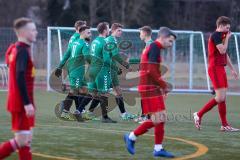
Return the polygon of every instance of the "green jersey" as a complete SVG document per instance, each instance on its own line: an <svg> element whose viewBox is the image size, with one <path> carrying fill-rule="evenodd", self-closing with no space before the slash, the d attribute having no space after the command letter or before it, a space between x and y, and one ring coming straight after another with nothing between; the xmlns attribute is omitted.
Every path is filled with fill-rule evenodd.
<svg viewBox="0 0 240 160"><path fill-rule="evenodd" d="M110 66L111 58L106 50L106 42L104 37L98 37L92 42L91 47L91 64L89 68L89 72L88 74L89 78L89 82L88 84L90 93L93 90L95 90L99 92L104 93L109 91L111 82L110 73Z"/></svg>
<svg viewBox="0 0 240 160"><path fill-rule="evenodd" d="M149 46L152 42L154 42L151 38L150 40L146 42L145 48Z"/></svg>
<svg viewBox="0 0 240 160"><path fill-rule="evenodd" d="M105 44L104 37L97 37L96 39L92 41L91 47L90 49L90 53L92 57L92 63L90 64L97 65L95 64L100 64L100 67L103 63L103 59L104 49Z"/></svg>
<svg viewBox="0 0 240 160"><path fill-rule="evenodd" d="M71 44L70 53L70 55L67 66L68 67L69 77L82 77L84 75L85 69L85 60L86 62L88 55L89 57L89 44L83 39L80 38L76 40Z"/></svg>
<svg viewBox="0 0 240 160"><path fill-rule="evenodd" d="M71 55L71 51L72 45L74 42L80 38L80 34L76 32L71 36L71 37L69 41L67 49L65 53L64 54L63 58L60 63L58 67L59 68L63 68L65 64Z"/></svg>
<svg viewBox="0 0 240 160"><path fill-rule="evenodd" d="M122 65L127 68L128 67L128 63L127 63L124 61L119 53L119 49L117 39L113 36L112 35L110 36L105 39L107 46L111 47L114 46L113 48L109 48L112 50L109 50L105 57L106 57L107 60L108 58L108 62L111 62L111 68L115 70L116 70L116 62L120 63Z"/></svg>

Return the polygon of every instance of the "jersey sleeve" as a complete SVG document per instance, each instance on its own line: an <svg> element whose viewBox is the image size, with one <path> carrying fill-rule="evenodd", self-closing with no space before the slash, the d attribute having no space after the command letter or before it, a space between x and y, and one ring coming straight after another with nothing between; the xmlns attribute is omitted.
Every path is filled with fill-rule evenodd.
<svg viewBox="0 0 240 160"><path fill-rule="evenodd" d="M23 101L24 105L30 104L30 102L27 91L25 75L27 69L27 65L29 57L28 52L26 49L22 48L20 49L19 49L16 61L16 74L17 84Z"/></svg>
<svg viewBox="0 0 240 160"><path fill-rule="evenodd" d="M222 33L220 32L214 32L211 37L215 45L222 44Z"/></svg>
<svg viewBox="0 0 240 160"><path fill-rule="evenodd" d="M111 58L116 61L123 66L128 69L129 67L129 63L123 60L123 59L120 54L117 54Z"/></svg>
<svg viewBox="0 0 240 160"><path fill-rule="evenodd" d="M15 48L15 44L11 44L8 48L5 55L5 61L8 67L9 63L9 59L12 49Z"/></svg>
<svg viewBox="0 0 240 160"><path fill-rule="evenodd" d="M149 51L148 56L149 63L159 63L160 55L160 50L156 44L154 42L150 47Z"/></svg>
<svg viewBox="0 0 240 160"><path fill-rule="evenodd" d="M71 55L71 47L69 44L68 47L65 53L64 54L63 58L60 63L58 67L59 68L63 68L63 67Z"/></svg>

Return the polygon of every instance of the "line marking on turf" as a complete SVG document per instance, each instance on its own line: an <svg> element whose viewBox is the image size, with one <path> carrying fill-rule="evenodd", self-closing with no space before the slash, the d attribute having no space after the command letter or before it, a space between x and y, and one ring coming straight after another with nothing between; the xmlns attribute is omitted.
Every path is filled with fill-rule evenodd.
<svg viewBox="0 0 240 160"><path fill-rule="evenodd" d="M198 157L203 155L207 153L208 151L208 147L205 146L205 145L198 143L194 141L187 140L182 138L175 137L171 137L165 136L166 139L174 140L186 143L191 145L198 149L197 150L197 151L191 154L186 155L179 157L173 158L173 160L186 160ZM78 126L62 126L44 125L37 125L37 127L55 127L64 128L77 129L94 130L109 132L113 133L120 134L128 132L128 131L113 130L109 129L91 128L82 127ZM62 157L53 156L39 153L33 153L33 155L40 157L52 159L63 160L77 160L75 159L74 159ZM153 136L155 135L148 134L144 134L147 136Z"/></svg>
<svg viewBox="0 0 240 160"><path fill-rule="evenodd" d="M61 157L53 156L39 153L31 153L35 156L51 159L64 160L76 160L74 159L67 158Z"/></svg>

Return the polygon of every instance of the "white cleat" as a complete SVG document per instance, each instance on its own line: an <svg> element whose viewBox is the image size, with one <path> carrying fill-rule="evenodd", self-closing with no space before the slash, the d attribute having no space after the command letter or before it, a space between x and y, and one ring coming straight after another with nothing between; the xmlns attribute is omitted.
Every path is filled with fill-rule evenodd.
<svg viewBox="0 0 240 160"><path fill-rule="evenodd" d="M201 124L200 120L201 121L198 115L197 116L197 112L195 112L194 114L193 112L193 117L195 125L195 126L199 131L201 128L200 122Z"/></svg>
<svg viewBox="0 0 240 160"><path fill-rule="evenodd" d="M225 132L236 132L240 131L240 129L234 128L230 126L221 126L220 131Z"/></svg>

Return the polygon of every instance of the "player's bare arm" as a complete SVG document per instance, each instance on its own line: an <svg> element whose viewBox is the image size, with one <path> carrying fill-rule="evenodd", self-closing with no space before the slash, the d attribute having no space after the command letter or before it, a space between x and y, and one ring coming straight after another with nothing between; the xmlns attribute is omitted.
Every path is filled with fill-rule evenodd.
<svg viewBox="0 0 240 160"><path fill-rule="evenodd" d="M229 56L228 54L227 57L227 65L229 68L231 72L231 73L235 80L239 79L239 75L235 69Z"/></svg>

